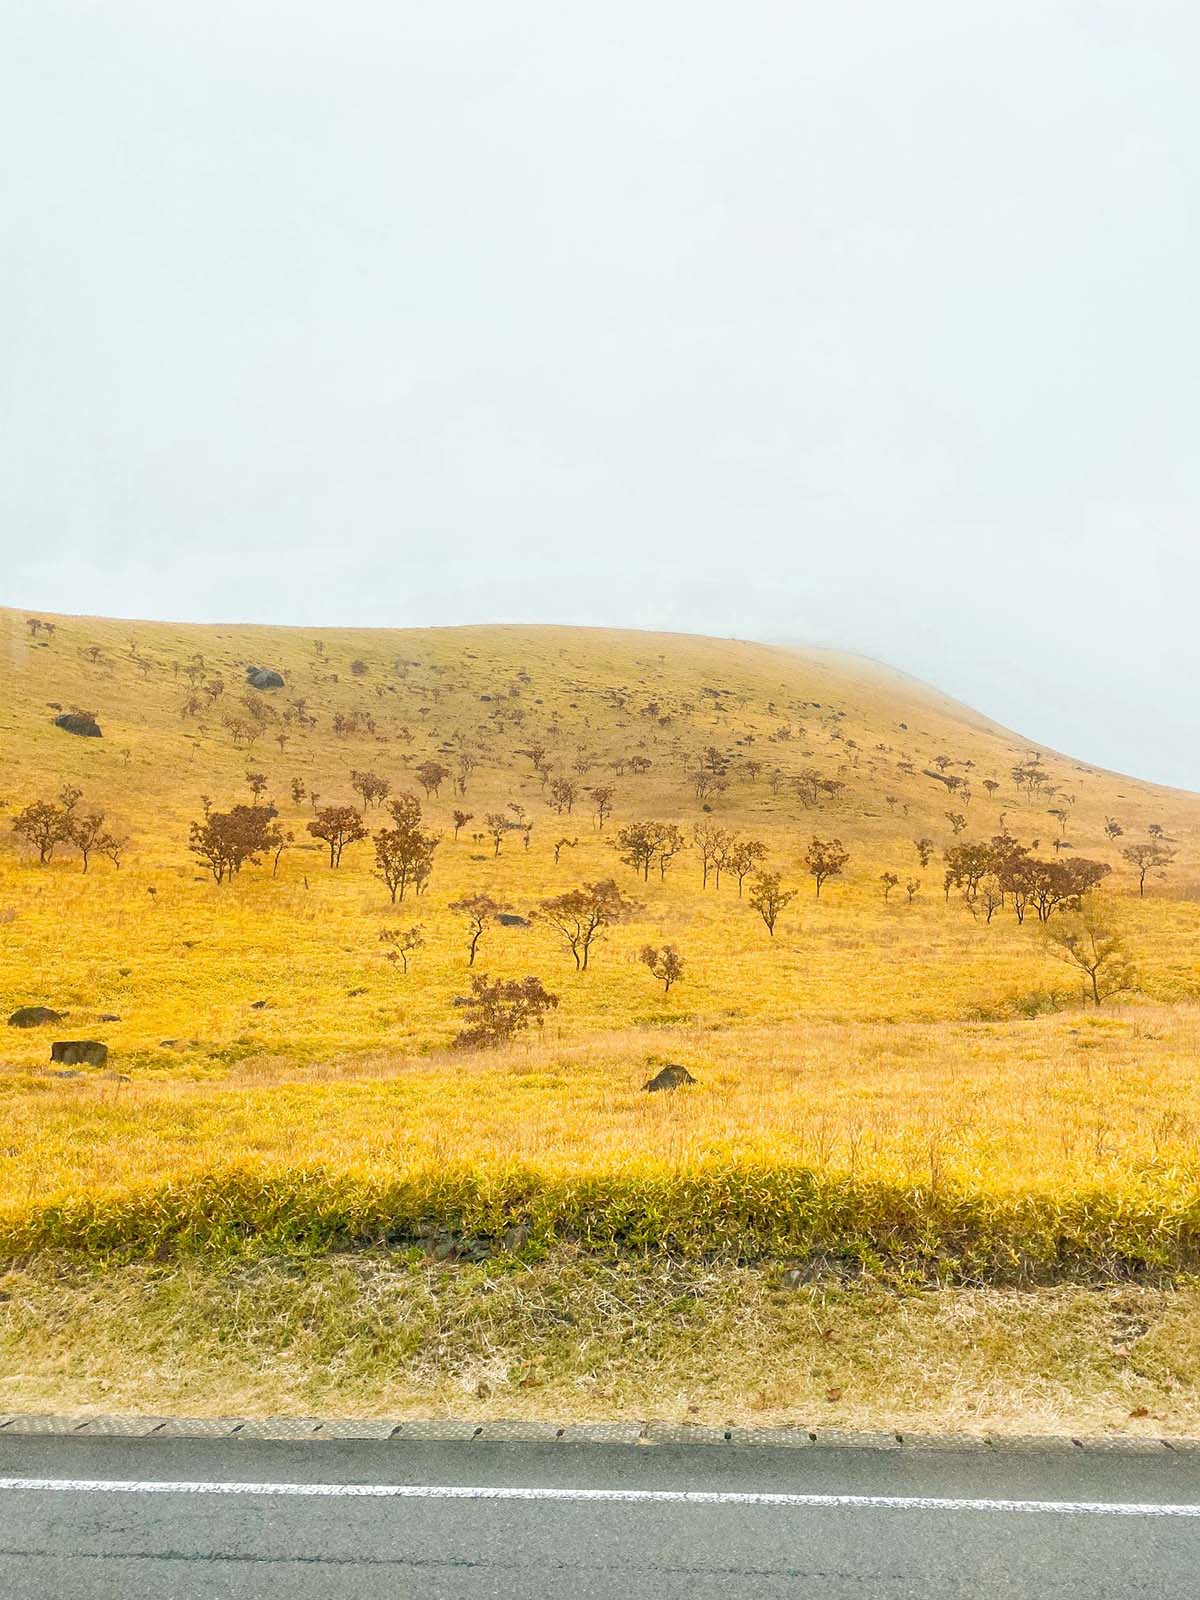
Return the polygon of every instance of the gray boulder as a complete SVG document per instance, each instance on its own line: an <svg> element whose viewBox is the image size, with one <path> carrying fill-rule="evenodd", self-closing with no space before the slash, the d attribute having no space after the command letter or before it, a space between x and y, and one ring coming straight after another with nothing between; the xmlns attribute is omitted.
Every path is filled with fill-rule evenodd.
<svg viewBox="0 0 1200 1600"><path fill-rule="evenodd" d="M51 1061L66 1066L87 1065L101 1067L106 1066L108 1055L108 1047L102 1042L91 1040L54 1041L51 1051Z"/></svg>
<svg viewBox="0 0 1200 1600"><path fill-rule="evenodd" d="M63 1021L62 1014L49 1007L40 1005L33 1005L18 1008L7 1020L10 1027L26 1028Z"/></svg>
<svg viewBox="0 0 1200 1600"><path fill-rule="evenodd" d="M101 730L96 719L91 713L74 711L64 713L54 718L54 726L78 736L102 738Z"/></svg>
<svg viewBox="0 0 1200 1600"><path fill-rule="evenodd" d="M681 1086L694 1084L698 1081L681 1064L667 1064L643 1086L646 1092L658 1092L674 1090Z"/></svg>
<svg viewBox="0 0 1200 1600"><path fill-rule="evenodd" d="M246 673L246 681L253 687L259 690L281 689L284 685L284 677L277 670L253 666L249 666Z"/></svg>

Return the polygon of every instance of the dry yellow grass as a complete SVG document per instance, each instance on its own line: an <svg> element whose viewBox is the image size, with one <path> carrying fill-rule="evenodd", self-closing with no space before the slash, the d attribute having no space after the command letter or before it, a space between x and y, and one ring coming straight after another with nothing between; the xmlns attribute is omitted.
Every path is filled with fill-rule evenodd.
<svg viewBox="0 0 1200 1600"><path fill-rule="evenodd" d="M45 1262L0 1278L0 1410L247 1416L430 1416L549 1419L650 1418L715 1425L877 1428L912 1432L1085 1433L1161 1437L1200 1434L1200 1295L1195 1288L950 1289L900 1294L875 1286L782 1288L771 1270L663 1262L612 1264L561 1249L539 1264L504 1268L443 1266L371 1252L301 1261L264 1260L73 1270Z"/></svg>
<svg viewBox="0 0 1200 1600"><path fill-rule="evenodd" d="M0 1205L16 1240L28 1215L84 1201L101 1208L219 1174L311 1172L377 1186L450 1169L486 1180L521 1168L545 1184L772 1170L1006 1202L1025 1195L1068 1206L1096 1193L1170 1216L1188 1238L1198 1162L1194 1101L1200 801L1040 752L1045 789L1034 799L1013 784L1029 745L907 678L852 658L682 637L517 627L391 632L183 627L58 618L50 638L6 612L0 660L0 996L67 1012L53 1034L106 1040L114 1075L47 1076L48 1032L5 1030ZM1104 896L1138 963L1143 994L1122 1010L1091 1014L1037 932L1002 914L989 927L941 890L940 851L953 837L947 811L966 816L966 840L1007 828L1048 853L1054 836L1115 866ZM546 894L610 875L641 903L579 976L547 927L491 929L477 968L507 977L536 972L563 1000L540 1041L489 1058L446 1054L468 978L464 929L449 902L485 890L527 915ZM372 769L403 790L421 761L467 749L477 757L462 798L446 787L426 804L427 823L443 832L428 893L393 909L361 843L331 872L291 780L328 802L351 802L350 771ZM623 821L654 816L690 826L703 815L689 775L710 744L731 758L728 787L708 798L712 820L757 837L797 895L772 939L731 883L703 889L694 851L645 884L618 861L609 841ZM187 852L187 830L207 794L218 809L247 797L245 773L260 770L295 841L273 878L268 863L218 887ZM16 846L5 819L72 782L131 839L122 869L60 853L43 867ZM251 751L236 748L222 718L237 711L249 663L280 669L287 687L262 695L269 722ZM1160 824L1179 849L1169 874L1141 900L1117 846L1144 837ZM812 834L844 840L851 865L816 901L801 857ZM524 750L537 743L582 792L574 816L556 816ZM665 997L636 958L641 944L672 940L688 962L683 980ZM406 979L380 958L379 928L418 922L426 934ZM485 813L521 804L534 822L529 848L475 837ZM701 1086L671 1098L639 1092L653 1061L684 1061ZM78 739L52 726L56 706L96 711L104 739ZM843 787L806 809L791 780L811 766ZM602 781L615 788L614 815L601 834L584 791ZM883 871L923 880L914 904L879 887ZM971 799L930 777L942 757ZM648 772L613 776L613 761L646 756ZM454 805L475 814L456 842L449 834ZM917 837L936 845L929 868L916 864ZM334 720L358 714L359 731L339 736ZM1103 831L1110 816L1126 830L1116 844Z"/></svg>

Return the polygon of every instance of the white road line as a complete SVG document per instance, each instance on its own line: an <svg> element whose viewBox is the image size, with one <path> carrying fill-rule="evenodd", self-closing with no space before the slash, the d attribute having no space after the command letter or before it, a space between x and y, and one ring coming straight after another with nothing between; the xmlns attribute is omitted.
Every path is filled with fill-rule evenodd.
<svg viewBox="0 0 1200 1600"><path fill-rule="evenodd" d="M328 1483L257 1483L253 1482L18 1478L0 1478L0 1492L211 1495L228 1496L541 1501L548 1502L758 1506L809 1509L872 1509L959 1512L1009 1512L1085 1516L1115 1516L1200 1518L1200 1504L1029 1500L840 1494L801 1494L754 1492L490 1486L486 1487Z"/></svg>

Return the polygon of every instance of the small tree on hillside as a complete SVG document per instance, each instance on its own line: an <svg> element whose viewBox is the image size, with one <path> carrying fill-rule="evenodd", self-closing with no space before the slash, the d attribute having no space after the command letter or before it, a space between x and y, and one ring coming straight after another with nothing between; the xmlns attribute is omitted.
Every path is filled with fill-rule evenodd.
<svg viewBox="0 0 1200 1600"><path fill-rule="evenodd" d="M487 834L492 838L494 845L494 855L498 857L501 852L502 843L505 835L517 829L519 825L513 821L503 813L489 813L486 818L485 826Z"/></svg>
<svg viewBox="0 0 1200 1600"><path fill-rule="evenodd" d="M490 1048L506 1044L533 1024L541 1027L548 1012L559 1005L558 997L547 991L539 978L533 975L520 980L491 980L485 975L476 975L471 980L472 992L467 1001L466 1012L468 1024L453 1041L456 1048Z"/></svg>
<svg viewBox="0 0 1200 1600"><path fill-rule="evenodd" d="M746 877L758 870L767 853L765 843L752 839L735 839L725 859L726 869L737 877L739 899L743 896L743 885Z"/></svg>
<svg viewBox="0 0 1200 1600"><path fill-rule="evenodd" d="M468 925L468 966L473 966L479 944L484 933L497 916L506 911L507 907L482 892L451 903L447 909L466 917Z"/></svg>
<svg viewBox="0 0 1200 1600"><path fill-rule="evenodd" d="M900 880L898 874L886 870L880 877L880 881L883 887L883 895L886 903L889 900L892 889L898 886Z"/></svg>
<svg viewBox="0 0 1200 1600"><path fill-rule="evenodd" d="M422 925L415 925L407 929L391 928L380 929L379 939L389 947L384 953L385 958L394 965L400 964L405 976L408 972L408 957L416 949L424 944L423 930Z"/></svg>
<svg viewBox="0 0 1200 1600"><path fill-rule="evenodd" d="M536 915L556 930L573 957L577 970L588 971L591 946L601 938L609 927L629 919L637 907L624 896L613 880L601 880L541 902Z"/></svg>
<svg viewBox="0 0 1200 1600"><path fill-rule="evenodd" d="M681 978L684 970L684 959L673 945L667 944L660 949L648 944L640 950L639 959L648 969L654 977L664 985L664 993L668 993L673 984Z"/></svg>
<svg viewBox="0 0 1200 1600"><path fill-rule="evenodd" d="M649 870L658 850L659 824L651 821L631 823L621 828L614 839L613 844L621 860L642 876L644 881L648 880Z"/></svg>
<svg viewBox="0 0 1200 1600"><path fill-rule="evenodd" d="M728 830L714 823L704 822L696 826L693 833L693 841L701 855L702 865L702 887L706 888L710 874L728 851L732 841L732 836Z"/></svg>
<svg viewBox="0 0 1200 1600"><path fill-rule="evenodd" d="M202 821L190 824L189 848L207 867L218 884L232 880L247 863L257 865L261 854L273 851L276 846L275 807L235 805L229 812L208 811Z"/></svg>
<svg viewBox="0 0 1200 1600"><path fill-rule="evenodd" d="M313 836L324 841L329 848L329 867L339 868L344 848L367 837L367 829L359 812L352 806L329 806L321 809L315 819L307 824L307 831Z"/></svg>
<svg viewBox="0 0 1200 1600"><path fill-rule="evenodd" d="M419 895L430 875L433 856L439 838L420 829L419 807L416 821L398 821L395 827L378 830L373 837L376 864L374 874L389 890L392 903L403 900L410 887ZM409 817L407 810L400 808L402 817Z"/></svg>
<svg viewBox="0 0 1200 1600"><path fill-rule="evenodd" d="M1096 1006L1118 994L1133 991L1137 986L1136 973L1119 932L1101 915L1089 912L1060 920L1058 924L1047 930L1049 953L1057 959L1078 970L1085 979L1084 992Z"/></svg>
<svg viewBox="0 0 1200 1600"><path fill-rule="evenodd" d="M750 904L761 916L772 939L778 915L795 898L798 890L783 890L780 873L759 872L754 879L749 897Z"/></svg>
<svg viewBox="0 0 1200 1600"><path fill-rule="evenodd" d="M572 848L576 847L578 842L577 838L568 839L564 837L557 840L553 848L555 865L559 865L561 852L563 848Z"/></svg>
<svg viewBox="0 0 1200 1600"><path fill-rule="evenodd" d="M550 797L553 808L559 814L571 814L577 797L577 788L574 782L564 777L557 777L550 783Z"/></svg>
<svg viewBox="0 0 1200 1600"><path fill-rule="evenodd" d="M69 837L70 819L68 813L51 802L39 801L26 806L13 820L12 831L38 852L39 862L44 865L50 860L57 845Z"/></svg>
<svg viewBox="0 0 1200 1600"><path fill-rule="evenodd" d="M614 792L613 787L608 785L596 785L590 790L593 806L593 815L596 820L598 831L602 832L606 820L612 815Z"/></svg>
<svg viewBox="0 0 1200 1600"><path fill-rule="evenodd" d="M453 839L457 839L462 828L473 819L474 814L466 812L456 808L452 813L453 833Z"/></svg>
<svg viewBox="0 0 1200 1600"><path fill-rule="evenodd" d="M450 770L439 761L431 759L424 762L415 769L415 774L427 796L439 794L441 785L451 776Z"/></svg>
<svg viewBox="0 0 1200 1600"><path fill-rule="evenodd" d="M1144 897L1146 879L1150 871L1161 877L1165 875L1166 869L1175 858L1177 852L1169 846L1156 840L1146 843L1140 843L1127 846L1121 850L1121 855L1134 869L1138 876L1139 896Z"/></svg>
<svg viewBox="0 0 1200 1600"><path fill-rule="evenodd" d="M364 814L369 804L382 805L390 791L390 783L373 772L351 771L351 787L361 796L361 808Z"/></svg>
<svg viewBox="0 0 1200 1600"><path fill-rule="evenodd" d="M926 836L914 841L919 861L922 869L928 869L935 849L934 841Z"/></svg>
<svg viewBox="0 0 1200 1600"><path fill-rule="evenodd" d="M105 828L105 814L99 810L85 813L76 813L71 816L66 840L81 853L83 873L88 872L90 857L94 852L109 853L114 842L112 835Z"/></svg>
<svg viewBox="0 0 1200 1600"><path fill-rule="evenodd" d="M820 898L822 886L829 878L841 875L850 858L839 839L823 841L814 836L804 859L810 873L814 878L816 886L816 898Z"/></svg>

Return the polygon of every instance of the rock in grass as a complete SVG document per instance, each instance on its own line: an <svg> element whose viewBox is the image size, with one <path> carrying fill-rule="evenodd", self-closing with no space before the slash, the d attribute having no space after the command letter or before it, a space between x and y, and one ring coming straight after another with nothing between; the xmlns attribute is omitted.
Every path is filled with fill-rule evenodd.
<svg viewBox="0 0 1200 1600"><path fill-rule="evenodd" d="M267 690L281 688L285 685L283 677L277 670L255 666L249 666L246 673L246 681L254 688L260 690Z"/></svg>
<svg viewBox="0 0 1200 1600"><path fill-rule="evenodd" d="M657 1092L673 1090L686 1084L694 1084L698 1081L681 1065L673 1063L665 1066L643 1086L646 1092Z"/></svg>
<svg viewBox="0 0 1200 1600"><path fill-rule="evenodd" d="M103 1042L91 1040L54 1041L51 1051L51 1061L65 1066L88 1065L102 1067L107 1064L108 1048Z"/></svg>
<svg viewBox="0 0 1200 1600"><path fill-rule="evenodd" d="M531 926L530 920L516 913L498 913L495 920L501 925L507 927L519 927L526 928Z"/></svg>
<svg viewBox="0 0 1200 1600"><path fill-rule="evenodd" d="M79 736L97 738L102 737L102 732L94 715L88 712L73 711L64 713L54 718L54 725L63 730Z"/></svg>
<svg viewBox="0 0 1200 1600"><path fill-rule="evenodd" d="M39 1005L32 1005L18 1008L8 1019L8 1026L23 1028L34 1027L44 1024L55 1023L63 1020L63 1015L50 1007Z"/></svg>

